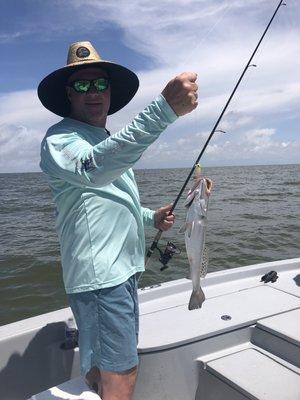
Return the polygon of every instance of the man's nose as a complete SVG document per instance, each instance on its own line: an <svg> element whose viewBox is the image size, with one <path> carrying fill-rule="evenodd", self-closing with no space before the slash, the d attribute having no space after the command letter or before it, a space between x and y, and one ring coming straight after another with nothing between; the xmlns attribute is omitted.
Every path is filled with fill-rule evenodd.
<svg viewBox="0 0 300 400"><path fill-rule="evenodd" d="M91 85L89 89L85 94L86 97L99 98L103 97L102 96L102 93L96 89L97 88L93 85Z"/></svg>
<svg viewBox="0 0 300 400"><path fill-rule="evenodd" d="M94 84L95 83L91 83L89 90L88 89L87 93L99 93L99 92L96 88Z"/></svg>

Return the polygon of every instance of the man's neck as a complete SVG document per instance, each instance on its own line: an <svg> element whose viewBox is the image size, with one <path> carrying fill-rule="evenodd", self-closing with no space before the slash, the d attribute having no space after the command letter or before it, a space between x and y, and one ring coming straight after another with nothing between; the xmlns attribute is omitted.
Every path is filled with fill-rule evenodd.
<svg viewBox="0 0 300 400"><path fill-rule="evenodd" d="M70 118L74 119L92 126L103 128L105 129L106 123L106 117L105 120L88 120L88 121L79 117L74 114L71 113L70 116Z"/></svg>

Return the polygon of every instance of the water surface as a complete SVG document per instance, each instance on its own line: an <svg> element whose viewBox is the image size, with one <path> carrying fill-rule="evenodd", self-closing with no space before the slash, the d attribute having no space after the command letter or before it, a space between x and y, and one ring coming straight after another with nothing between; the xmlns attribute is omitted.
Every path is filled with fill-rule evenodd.
<svg viewBox="0 0 300 400"><path fill-rule="evenodd" d="M210 200L208 217L207 246L209 250L209 272L238 267L263 262L300 257L300 165L275 166L227 167L208 168L203 172L214 180L214 190ZM65 307L67 303L62 281L58 240L54 228L54 218L55 210L50 193L42 173L25 173L23 174L0 174L0 298L1 302L0 315L0 325ZM155 170L136 170L135 175L139 186L142 205L153 209L174 201L190 169L157 169ZM163 234L160 245L163 251L167 240L171 240L182 250L181 254L173 258L168 269L161 273L157 253L152 257L149 267L140 280L140 287L161 282L185 277L188 264L184 246L184 235L177 232L184 221L185 215L182 198L175 210L176 222L171 230ZM146 228L146 242L149 247L156 233L156 229Z"/></svg>

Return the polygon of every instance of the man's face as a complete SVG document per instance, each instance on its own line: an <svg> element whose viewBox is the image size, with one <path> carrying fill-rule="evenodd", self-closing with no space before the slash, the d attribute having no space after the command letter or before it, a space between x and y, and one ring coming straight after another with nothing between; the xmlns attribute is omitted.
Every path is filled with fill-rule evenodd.
<svg viewBox="0 0 300 400"><path fill-rule="evenodd" d="M94 126L105 127L107 115L110 105L110 86L105 91L99 92L92 84L86 93L78 93L74 88L66 87L68 97L71 104L71 112L70 117ZM69 83L78 80L91 80L103 77L107 78L108 76L106 72L98 68L91 67L78 71L71 75L68 81Z"/></svg>

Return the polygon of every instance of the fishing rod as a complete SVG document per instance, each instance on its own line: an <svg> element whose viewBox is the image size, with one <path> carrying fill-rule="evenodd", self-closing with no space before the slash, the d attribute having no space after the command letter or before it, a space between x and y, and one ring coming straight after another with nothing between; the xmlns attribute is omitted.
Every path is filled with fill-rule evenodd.
<svg viewBox="0 0 300 400"><path fill-rule="evenodd" d="M199 155L185 181L168 214L168 216L171 215L177 204L193 173L197 164L198 164L210 141L216 131L219 124L234 95L244 76L250 66L256 67L256 65L251 63L260 45L266 34L276 15L278 11L281 6L286 6L286 3L282 0L281 0L278 5L262 35L250 58L245 67L235 86L224 107L211 132ZM171 259L174 254L178 253L178 249L176 247L173 243L169 242L168 243L164 252L161 251L157 246L162 234L163 230L158 230L158 231L146 255L145 264L146 267L151 256L155 249L158 249L161 255L160 260L162 263L161 271L167 268L167 262Z"/></svg>

